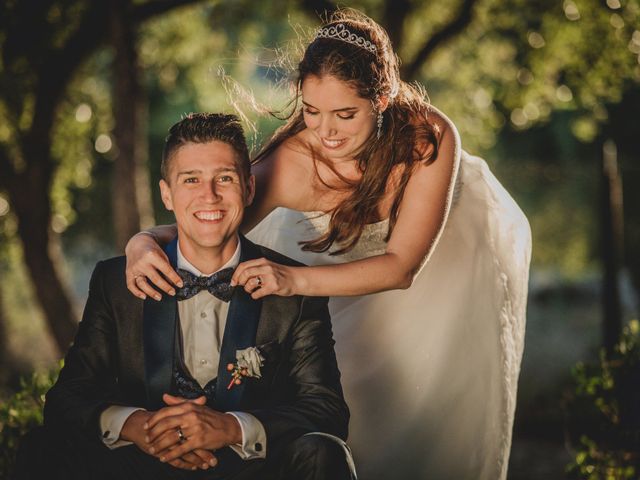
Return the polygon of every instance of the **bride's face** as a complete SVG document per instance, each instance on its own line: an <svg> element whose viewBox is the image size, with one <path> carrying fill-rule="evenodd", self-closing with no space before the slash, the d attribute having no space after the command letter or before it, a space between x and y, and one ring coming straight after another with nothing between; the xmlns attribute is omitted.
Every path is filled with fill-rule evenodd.
<svg viewBox="0 0 640 480"><path fill-rule="evenodd" d="M360 97L352 86L332 76L328 75L323 77L309 76L303 81L302 86L303 115L306 126L313 134L313 138L317 141L315 147L320 149L326 158L334 160L350 160L361 148L376 126L376 113L370 100Z"/></svg>

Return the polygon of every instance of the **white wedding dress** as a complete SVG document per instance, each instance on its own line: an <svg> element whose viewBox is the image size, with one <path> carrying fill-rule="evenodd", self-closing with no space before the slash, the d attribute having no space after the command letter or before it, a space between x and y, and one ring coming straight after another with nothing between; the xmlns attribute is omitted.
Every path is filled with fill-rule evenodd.
<svg viewBox="0 0 640 480"><path fill-rule="evenodd" d="M483 160L461 151L458 140L456 167L453 172L445 221L411 288L357 297L334 297L329 302L343 388L351 413L349 444L353 450L359 480L422 479L491 480L506 479L519 371L523 350L531 237L528 222L518 206L491 173ZM339 256L301 251L298 241L315 238L327 229L330 216L317 212L300 212L280 208L271 213L248 235L253 240L309 265L333 264L384 253L388 221L368 225L354 250Z"/></svg>

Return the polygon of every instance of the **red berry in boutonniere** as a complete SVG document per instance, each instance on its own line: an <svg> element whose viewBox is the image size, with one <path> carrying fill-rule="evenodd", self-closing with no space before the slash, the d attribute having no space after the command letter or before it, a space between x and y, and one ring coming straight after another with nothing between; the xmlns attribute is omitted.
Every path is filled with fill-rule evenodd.
<svg viewBox="0 0 640 480"><path fill-rule="evenodd" d="M250 347L245 349L236 351L236 363L228 363L226 368L231 374L231 379L227 387L227 390L231 389L234 385L240 385L242 382L242 377L257 378L261 378L260 366L263 366L264 359L257 348L253 347Z"/></svg>

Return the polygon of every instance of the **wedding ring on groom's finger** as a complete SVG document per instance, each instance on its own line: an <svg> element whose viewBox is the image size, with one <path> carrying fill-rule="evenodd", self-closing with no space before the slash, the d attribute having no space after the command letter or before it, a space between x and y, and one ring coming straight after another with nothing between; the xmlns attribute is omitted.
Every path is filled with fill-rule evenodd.
<svg viewBox="0 0 640 480"><path fill-rule="evenodd" d="M256 284L257 288L260 288L263 284L262 280L260 276L256 276L255 278L256 280Z"/></svg>
<svg viewBox="0 0 640 480"><path fill-rule="evenodd" d="M181 429L182 428L178 428L177 431L178 438L180 443L182 443L187 440L187 439Z"/></svg>

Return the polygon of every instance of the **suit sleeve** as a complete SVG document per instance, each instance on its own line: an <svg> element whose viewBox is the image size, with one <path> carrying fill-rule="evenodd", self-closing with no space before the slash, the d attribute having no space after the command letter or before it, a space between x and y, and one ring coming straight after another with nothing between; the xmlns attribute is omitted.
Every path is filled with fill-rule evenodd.
<svg viewBox="0 0 640 480"><path fill-rule="evenodd" d="M56 383L47 394L44 411L45 425L66 428L75 427L89 435L100 435L99 414L110 404L119 403L115 363L114 365L115 331L113 316L105 292L104 263L100 262L96 266L91 279L88 298L75 340L65 358L64 366Z"/></svg>
<svg viewBox="0 0 640 480"><path fill-rule="evenodd" d="M330 320L326 298L303 297L299 317L293 326L290 336L291 347L287 363L289 367L288 376L289 401L275 407L250 411L265 427L269 447L268 458L278 453L282 447L299 436L312 431L328 433L346 439L348 431L349 411L343 396L335 353Z"/></svg>

